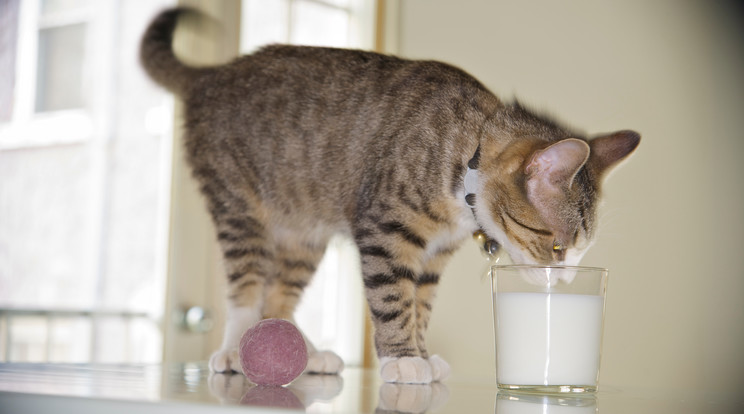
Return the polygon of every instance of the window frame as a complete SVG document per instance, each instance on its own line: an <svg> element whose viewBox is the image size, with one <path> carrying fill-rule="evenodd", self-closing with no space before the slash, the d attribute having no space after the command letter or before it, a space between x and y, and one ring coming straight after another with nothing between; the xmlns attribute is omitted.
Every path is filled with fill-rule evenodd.
<svg viewBox="0 0 744 414"><path fill-rule="evenodd" d="M12 95L14 102L9 122L0 122L0 150L12 150L86 143L97 137L109 137L110 115L107 110L106 103L110 95L114 68L111 62L112 51L102 46L113 43L115 32L112 17L114 9L112 2L90 1L85 7L41 17L41 0L24 0L19 3L15 65L15 82ZM67 26L74 24L85 24L86 28L83 42L84 54L81 77L90 81L90 85L84 86L82 92L83 107L77 108L36 112L39 35L41 30ZM92 16L107 16L103 19L96 19Z"/></svg>

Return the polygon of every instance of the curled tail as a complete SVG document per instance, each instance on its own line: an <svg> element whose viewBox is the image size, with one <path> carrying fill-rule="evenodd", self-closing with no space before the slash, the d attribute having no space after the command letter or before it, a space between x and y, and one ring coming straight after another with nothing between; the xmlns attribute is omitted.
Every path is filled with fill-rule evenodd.
<svg viewBox="0 0 744 414"><path fill-rule="evenodd" d="M156 82L176 95L181 95L192 82L204 71L200 68L188 66L181 62L175 54L172 45L174 32L180 16L185 15L201 15L197 10L186 8L174 8L163 11L150 23L143 36L140 46L140 60L148 75Z"/></svg>

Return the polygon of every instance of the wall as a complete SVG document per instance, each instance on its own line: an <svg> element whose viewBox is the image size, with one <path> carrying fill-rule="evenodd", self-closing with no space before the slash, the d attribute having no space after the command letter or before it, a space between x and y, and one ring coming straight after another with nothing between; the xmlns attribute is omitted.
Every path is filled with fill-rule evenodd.
<svg viewBox="0 0 744 414"><path fill-rule="evenodd" d="M744 386L744 254L740 253L744 242L744 165L739 158L744 154L744 58L742 9L726 2L686 1L535 1L405 0L390 4L399 8L398 53L410 58L432 58L452 63L470 72L506 101L514 98L592 133L631 128L643 133L638 153L607 181L599 240L583 262L611 269L601 379L604 384L654 386L685 386L736 390ZM473 243L468 243L456 256L445 273L430 329L430 349L451 361L455 375L494 376L489 284L483 276L486 267Z"/></svg>

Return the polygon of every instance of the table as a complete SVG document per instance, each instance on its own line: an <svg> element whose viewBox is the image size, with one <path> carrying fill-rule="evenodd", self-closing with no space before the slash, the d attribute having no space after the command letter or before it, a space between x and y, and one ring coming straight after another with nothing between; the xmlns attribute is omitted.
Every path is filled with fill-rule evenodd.
<svg viewBox="0 0 744 414"><path fill-rule="evenodd" d="M274 413L303 411L311 413L382 413L390 412L413 413L488 413L507 414L538 413L542 414L625 413L642 414L689 413L744 414L744 396L689 390L648 390L602 384L598 393L585 396L528 394L499 391L493 378L475 378L454 376L443 383L425 385L387 384L381 382L376 371L348 367L340 376L303 375L287 387L256 387L239 374L229 375L210 373L205 363L149 365L58 364L0 363L0 413L28 413L43 412L84 414L91 413L116 414L184 413Z"/></svg>

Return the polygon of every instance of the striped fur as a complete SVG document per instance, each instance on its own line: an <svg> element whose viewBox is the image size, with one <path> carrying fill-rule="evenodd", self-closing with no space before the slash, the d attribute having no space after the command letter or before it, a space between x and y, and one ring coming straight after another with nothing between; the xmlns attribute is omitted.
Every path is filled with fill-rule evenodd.
<svg viewBox="0 0 744 414"><path fill-rule="evenodd" d="M323 48L272 46L218 67L192 69L176 60L169 45L179 10L161 14L148 29L142 43L142 61L149 75L179 96L185 103L187 156L217 228L217 238L222 248L229 285L228 301L237 314L290 319L303 290L309 282L331 236L341 232L354 240L359 247L366 295L374 323L377 352L382 358L429 358L425 337L437 284L445 264L463 239L481 227L521 262L560 263L584 250L593 236L600 178L606 170L632 151L638 143L637 133L623 132L592 141L545 118L534 115L517 104L503 104L479 82L461 70L440 62L406 60L369 52ZM465 205L463 182L466 164L479 147L481 180L474 213ZM233 348L236 340L228 334L223 349ZM437 377L425 374L411 381L426 382ZM212 366L230 366L231 361L223 361ZM229 332L239 332L242 327L230 327ZM555 251L556 241L566 249ZM240 316L244 325L251 317Z"/></svg>

